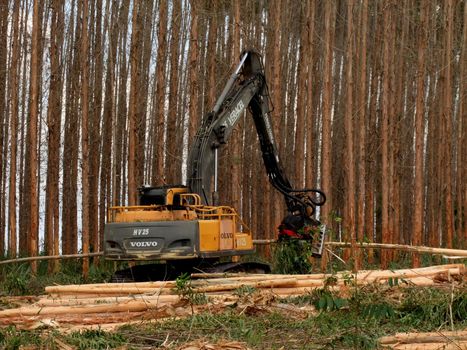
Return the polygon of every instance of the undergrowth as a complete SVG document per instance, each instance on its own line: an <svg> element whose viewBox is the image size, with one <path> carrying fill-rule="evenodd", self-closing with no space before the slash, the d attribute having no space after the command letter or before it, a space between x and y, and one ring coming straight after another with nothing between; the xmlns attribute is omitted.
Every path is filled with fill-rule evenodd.
<svg viewBox="0 0 467 350"><path fill-rule="evenodd" d="M81 260L69 261L61 261L60 268L53 272L48 271L48 261L39 261L36 275L33 274L29 263L21 263L5 265L0 270L0 296L5 295L36 295L44 293L44 288L49 285L58 284L62 285L86 283L96 283L109 281L113 273L118 268L115 266L120 266L127 263L123 263L116 264L113 262L101 260L98 265L90 264L88 277L85 281L82 276L82 264Z"/></svg>

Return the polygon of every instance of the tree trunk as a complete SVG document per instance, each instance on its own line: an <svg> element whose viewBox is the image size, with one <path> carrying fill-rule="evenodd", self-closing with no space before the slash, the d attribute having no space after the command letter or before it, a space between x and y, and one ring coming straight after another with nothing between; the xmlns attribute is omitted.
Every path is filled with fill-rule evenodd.
<svg viewBox="0 0 467 350"><path fill-rule="evenodd" d="M94 8L94 14L95 19L89 19L90 27L92 30L90 37L93 38L90 43L93 67L91 68L92 76L92 87L90 95L91 100L89 110L89 195L89 227L90 251L98 251L102 250L100 241L99 228L99 174L101 159L101 117L103 89L102 83L103 79L103 59L105 34L103 39L102 22L102 0L98 0L93 4ZM104 27L107 27L108 14L107 12L104 19ZM101 191L106 191L104 187Z"/></svg>
<svg viewBox="0 0 467 350"><path fill-rule="evenodd" d="M466 148L467 132L467 86L465 77L467 73L467 14L467 2L464 2L463 15L463 24L464 22L462 38L460 42L461 48L461 53L459 62L460 66L459 83L459 92L460 90L458 117L458 130L457 145L458 149L457 154L457 208L458 212L457 219L457 237L461 248L467 247L467 187L464 180L467 176L467 152Z"/></svg>
<svg viewBox="0 0 467 350"><path fill-rule="evenodd" d="M347 35L345 67L346 71L346 100L345 117L346 139L346 166L347 170L346 183L347 194L346 209L347 214L345 218L346 241L350 241L355 245L356 241L355 208L355 196L352 195L356 192L355 179L355 168L354 155L355 151L354 144L354 123L353 92L354 88L353 69L353 60L354 54L353 43L354 39L353 18L354 0L347 1ZM358 270L359 264L356 249L353 245L351 254L354 264L353 269Z"/></svg>
<svg viewBox="0 0 467 350"><path fill-rule="evenodd" d="M51 72L47 115L48 133L48 141L46 199L45 235L46 251L48 255L55 255L59 254L59 184L60 143L61 125L62 91L63 87L61 54L62 48L64 27L63 8L60 1L55 0L52 5L51 41L50 48ZM49 266L49 273L57 269L57 261L53 261Z"/></svg>
<svg viewBox="0 0 467 350"><path fill-rule="evenodd" d="M4 255L5 249L5 233L6 211L7 207L6 200L6 191L7 175L6 166L8 159L8 151L7 151L9 127L9 106L6 99L7 93L7 74L8 70L7 65L7 53L8 24L9 9L8 8L8 2L2 2L0 5L0 114L0 146L1 150L0 159L0 167L2 171L0 178L0 257ZM19 12L19 4L14 3L14 11ZM17 117L11 114L10 118L15 118ZM17 181L15 177L13 181Z"/></svg>
<svg viewBox="0 0 467 350"><path fill-rule="evenodd" d="M189 149L199 124L198 105L198 73L198 11L196 2L192 0L190 4L191 14L190 43L189 54L189 72L188 85L190 90L189 97L189 126L188 141Z"/></svg>
<svg viewBox="0 0 467 350"><path fill-rule="evenodd" d="M318 140L317 123L318 118L314 116L317 111L317 97L320 91L319 82L319 75L315 73L315 63L317 60L314 40L316 33L315 25L316 3L309 0L307 7L306 19L308 48L307 61L307 83L306 87L307 91L306 102L306 118L305 122L306 128L306 146L305 155L306 159L305 170L305 188L315 188L318 175L317 157L318 148L319 144Z"/></svg>
<svg viewBox="0 0 467 350"><path fill-rule="evenodd" d="M304 26L301 28L299 48L299 56L297 70L297 100L295 112L296 118L295 146L294 150L295 158L294 175L293 180L296 188L303 188L305 181L304 177L305 155L305 130L306 84L305 74L306 70L306 61L308 58L308 48L307 33ZM301 18L305 18L306 11L305 4L300 5L300 14Z"/></svg>
<svg viewBox="0 0 467 350"><path fill-rule="evenodd" d="M116 113L115 132L113 142L115 146L113 168L113 192L112 197L114 205L123 204L126 198L125 183L125 178L127 134L127 86L128 74L127 47L127 40L128 26L121 27L118 51L118 65L117 69L119 73L118 82L118 87L116 93L117 108ZM125 23L128 21L130 0L126 0L120 5L118 23Z"/></svg>
<svg viewBox="0 0 467 350"><path fill-rule="evenodd" d="M132 31L130 57L131 76L130 85L130 95L128 115L129 120L128 143L128 205L137 205L137 186L136 179L137 175L136 158L137 134L137 112L140 95L139 96L140 70L141 34L142 11L140 2L135 2L134 4L132 18Z"/></svg>
<svg viewBox="0 0 467 350"><path fill-rule="evenodd" d="M41 0L35 0L33 8L33 20L31 50L30 88L29 105L28 139L29 167L29 171L27 175L29 178L29 192L30 198L29 209L30 221L28 231L28 251L29 255L34 256L38 254L38 227L39 223L38 210L38 205L39 197L37 181L38 167L38 156L37 152L38 144L37 136L38 132L39 104L39 91L40 87L39 82L39 67L41 64L41 58L39 56L41 41L41 25L40 16ZM37 273L37 263L32 261L31 267L33 274Z"/></svg>
<svg viewBox="0 0 467 350"><path fill-rule="evenodd" d="M452 72L453 56L452 52L453 48L453 35L454 27L453 23L454 17L453 0L446 0L444 4L444 21L445 31L444 67L445 79L443 101L443 120L445 131L443 159L447 162L444 167L444 189L446 230L445 243L448 248L453 248L454 226L453 196L452 192L453 188L453 172L452 170L454 162L452 148L452 119L453 115L452 88Z"/></svg>
<svg viewBox="0 0 467 350"><path fill-rule="evenodd" d="M28 251L28 237L29 215L29 201L30 197L25 195L28 186L26 172L26 168L25 164L28 160L28 154L25 150L26 146L26 142L20 142L19 167L20 171L19 176L19 228L18 236L19 240L19 253L26 255ZM22 67L20 70L20 75L22 78L22 82L21 95L19 105L22 106L20 116L20 131L19 140L25 140L27 117L26 98L28 86L27 82L29 78L27 65L28 61L24 56L22 62ZM27 3L26 1L22 3L21 12L20 26L21 40L21 52L26 52L29 50L26 32L28 30L26 27L26 23L30 23L30 11L27 10Z"/></svg>
<svg viewBox="0 0 467 350"><path fill-rule="evenodd" d="M324 60L323 75L322 120L322 137L321 160L321 187L324 192L328 194L326 205L322 209L322 217L321 221L328 224L332 224L330 215L332 210L333 200L329 195L331 188L331 162L332 158L331 153L331 136L332 114L332 102L333 94L332 79L333 75L332 71L333 63L333 47L335 22L335 5L333 1L328 1L325 3L324 36ZM326 257L322 257L321 266L324 271L327 261Z"/></svg>
<svg viewBox="0 0 467 350"><path fill-rule="evenodd" d="M414 197L413 237L411 244L416 245L421 245L422 241L424 225L424 189L425 185L424 180L424 129L425 107L425 57L427 44L428 22L428 7L427 2L424 2L421 9L420 14L417 39L418 41L418 49L417 72L416 80L417 88L416 102L415 121L415 164ZM420 258L419 254L412 254L414 268L420 267Z"/></svg>
<svg viewBox="0 0 467 350"><path fill-rule="evenodd" d="M155 100L156 130L156 134L157 136L153 145L153 151L154 157L152 175L152 182L161 184L165 182L164 175L164 137L166 128L165 127L165 111L166 73L167 51L167 35L168 11L166 1L161 1L159 6L158 41L158 46L156 63Z"/></svg>
<svg viewBox="0 0 467 350"><path fill-rule="evenodd" d="M357 228L356 239L360 242L367 237L371 227L365 227L365 199L367 191L366 176L367 155L366 148L366 144L368 128L367 115L367 51L368 5L368 0L364 0L361 5L360 16L360 21L361 25L360 30L359 57L358 100L357 105L359 130L358 135L358 185L357 208Z"/></svg>
<svg viewBox="0 0 467 350"><path fill-rule="evenodd" d="M382 101L382 118L381 141L381 156L382 166L381 170L382 178L381 176L382 185L381 189L382 201L381 207L382 213L382 243L391 243L391 237L389 215L389 196L390 182L392 179L388 176L390 171L389 150L390 137L389 132L390 106L391 101L390 96L390 49L391 33L384 31L383 56L383 78ZM392 6L387 3L384 9L384 19L383 17L384 28L388 28L390 26L392 18L391 13ZM388 252L384 251L381 254L381 268L387 268L389 261L389 256Z"/></svg>
<svg viewBox="0 0 467 350"><path fill-rule="evenodd" d="M242 154L241 156L243 130L245 127L245 122L244 118L240 118L231 136L231 153L230 162L231 182L229 190L231 194L231 201L230 203L234 209L241 213L241 208L240 206L242 194L242 188L240 178L244 164L242 164ZM233 48L231 56L232 58L232 62L236 62L239 60L240 52L240 2L238 0L233 3L233 24L231 28L233 33L229 35L230 38L233 42Z"/></svg>
<svg viewBox="0 0 467 350"><path fill-rule="evenodd" d="M167 167L168 175L167 179L168 183L173 184L181 181L177 177L178 170L176 166L176 158L180 156L179 146L176 142L177 132L177 105L179 89L178 88L179 77L178 73L179 61L179 53L181 21L181 5L180 0L173 1L173 9L171 25L170 59L170 67L169 90L168 100L167 135L166 143L167 147L166 151Z"/></svg>
<svg viewBox="0 0 467 350"><path fill-rule="evenodd" d="M140 97L138 101L137 115L136 164L136 185L140 186L147 183L148 173L146 163L146 154L149 148L146 145L146 135L148 134L147 115L149 96L149 76L152 47L153 34L155 33L154 24L155 2L151 1L143 2L142 13L142 25L144 29L142 32L140 55L140 77L139 90L138 94Z"/></svg>
<svg viewBox="0 0 467 350"><path fill-rule="evenodd" d="M10 108L11 112L10 121L10 131L11 137L10 141L11 145L10 154L9 202L8 219L9 226L8 243L8 247L7 251L9 256L16 257L17 251L17 200L16 196L17 172L17 145L18 127L19 101L18 94L19 90L18 81L20 58L19 53L20 39L19 24L20 4L18 0L14 5L13 9L12 54L10 69L10 84L9 88L10 92Z"/></svg>
<svg viewBox="0 0 467 350"><path fill-rule="evenodd" d="M81 76L81 148L82 155L81 164L81 175L82 215L81 219L82 225L82 252L85 254L89 253L89 165L89 138L88 134L89 110L89 88L88 90L89 79L88 52L89 52L88 29L88 17L89 9L87 0L83 0L81 19L82 23L81 32L81 60L80 64ZM83 259L83 277L87 279L89 271L89 259Z"/></svg>
<svg viewBox="0 0 467 350"><path fill-rule="evenodd" d="M103 235L106 213L106 208L112 204L111 182L111 152L113 143L112 141L116 110L116 69L116 59L118 42L118 35L119 31L117 26L118 6L112 2L109 39L107 53L108 51L108 59L106 67L106 74L104 99L103 120L101 144L102 155L101 166L100 189L99 220L99 232L100 242L103 242Z"/></svg>

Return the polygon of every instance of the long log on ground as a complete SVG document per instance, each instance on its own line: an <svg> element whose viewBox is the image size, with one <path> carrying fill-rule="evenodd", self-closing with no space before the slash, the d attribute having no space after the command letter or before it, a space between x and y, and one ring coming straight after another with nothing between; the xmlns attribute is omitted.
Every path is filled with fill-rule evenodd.
<svg viewBox="0 0 467 350"><path fill-rule="evenodd" d="M177 299L176 291L172 288L152 288L158 286L172 285L171 282L146 282L144 283L131 283L129 288L126 284L104 284L69 286L53 286L45 288L48 292L57 293L62 296L75 291L79 291L74 297L62 302L46 301L35 306L32 312L30 306L16 309L20 314L25 310L34 314L45 312L44 308L48 305L53 305L70 303L78 305L91 302L98 303L101 295L106 296L105 312L109 306L117 305L117 309L129 305L139 305L130 303L145 301L150 305ZM193 292L204 293L208 294L217 292L227 294L234 290L242 287L265 288L281 295L300 294L324 285L324 277L333 275L318 274L319 278L315 279L315 275L282 275L278 276L270 275L260 275L212 280L201 280L195 284L191 285ZM415 269L407 269L391 271L362 271L356 275L356 283L370 283L376 281L384 283L384 279L395 277L402 277L411 284L431 285L435 283L432 277L441 272L452 275L458 274L464 271L465 266L461 264L451 264ZM350 274L342 273L334 275L344 279L336 281L336 289L341 288L345 278L353 278ZM130 296L124 297L128 292L145 294L140 297ZM5 310L0 317L4 317L13 311ZM94 299L82 299L83 294ZM68 312L78 312L74 309ZM165 295L159 295L162 291Z"/></svg>
<svg viewBox="0 0 467 350"><path fill-rule="evenodd" d="M448 340L467 340L467 330L461 330L459 331L447 331L433 332L419 333L415 332L409 333L398 333L393 336L386 336L379 339L380 344L407 343L423 343L440 342Z"/></svg>
<svg viewBox="0 0 467 350"><path fill-rule="evenodd" d="M434 276L438 273L449 272L455 274L465 274L465 265L461 264L448 264L446 265L440 265L421 268L408 269L390 270L377 270L359 271L357 274L357 279L365 280L379 278L409 277L426 276Z"/></svg>
<svg viewBox="0 0 467 350"><path fill-rule="evenodd" d="M465 269L465 264L445 264L443 265L437 265L420 268L415 268L392 270L362 270L357 273L358 277L363 276L362 277L373 275L384 276L388 275L391 278L393 274L400 273L423 275L426 272L434 273L443 271L452 268ZM242 281L243 280L259 280L264 279L264 274L227 273L226 273L193 273L190 277L195 278L215 281L228 280ZM322 279L333 276L339 278L354 275L353 271L341 271L334 274L326 274L322 273L293 275L289 274L269 274L267 279L282 278L296 278L300 280L305 279Z"/></svg>
<svg viewBox="0 0 467 350"><path fill-rule="evenodd" d="M46 307L34 306L23 307L15 309L9 309L0 311L0 318L20 316L49 315L78 314L83 314L123 312L132 312L145 311L149 309L154 309L161 305L156 301L129 301L124 303L102 304L98 304L79 306L50 306Z"/></svg>
<svg viewBox="0 0 467 350"><path fill-rule="evenodd" d="M12 309L8 309L0 311L0 324L5 324L4 319L10 320L18 317L39 316L43 317L68 315L80 315L92 317L91 314L109 314L148 311L155 312L155 314L166 313L166 310L174 309L174 305L182 299L178 295L174 295L170 300L164 300L157 298L142 298L138 300L128 300L123 302L103 303L96 304L91 299L89 304L68 306L66 305L41 306L38 304ZM220 303L224 304L234 300L230 295L221 295L208 296L211 303ZM183 306L183 310L188 311Z"/></svg>
<svg viewBox="0 0 467 350"><path fill-rule="evenodd" d="M373 281L378 279L401 278L428 277L434 277L440 273L448 273L452 275L456 275L464 273L466 267L462 264L449 264L415 269L385 270L365 270L359 271L356 275L349 271L332 274L289 275L270 274L266 275L235 275L230 278L230 275L220 278L214 278L223 274L195 274L195 278L201 276L206 277L205 281L209 284L216 284L233 282L260 281L267 278L268 280L294 278L301 283L301 281L308 281L313 280L318 281L322 281L328 278L335 277L340 283L349 280L355 280L365 282ZM195 286L197 281L193 281Z"/></svg>
<svg viewBox="0 0 467 350"><path fill-rule="evenodd" d="M0 265L13 263L32 262L30 261L48 260L68 259L77 258L87 258L92 257L101 256L105 253L101 252L91 252L93 253L77 254L56 255L52 256L39 256L19 258L0 261Z"/></svg>
<svg viewBox="0 0 467 350"><path fill-rule="evenodd" d="M316 280L298 280L292 287L288 279L284 282L279 280L277 282L267 285L255 285L251 283L241 283L229 285L214 285L191 290L195 293L200 293L208 296L215 295L231 295L237 289L244 287L249 287L260 290L272 291L276 295L302 295L315 289L324 287L324 282ZM72 294L51 295L56 299L42 300L37 304L44 306L61 304L66 305L81 305L88 304L89 300L102 303L110 303L118 300L119 302L138 299L140 297L145 300L153 300L159 299L161 303L170 302L170 297L174 296L175 291L171 290L164 291L163 294L136 294L118 293L118 289L107 293L84 294L71 298ZM416 286L423 287L440 285L444 285L431 277L417 277L407 278L397 284L400 287L405 287ZM340 281L328 288L337 291L350 288L344 281ZM380 280L368 281L364 283L356 283L360 285L374 283L386 284L388 280L378 279ZM282 282L285 286L281 286Z"/></svg>
<svg viewBox="0 0 467 350"><path fill-rule="evenodd" d="M148 289L169 288L173 288L177 285L175 281L157 281L155 282L142 282L120 283L103 283L91 284L69 285L61 285L49 286L45 287L45 291L50 294L55 293L85 293L91 290L104 291L110 289L114 289L118 287L133 288L144 288Z"/></svg>
<svg viewBox="0 0 467 350"><path fill-rule="evenodd" d="M130 320L132 321L113 323L104 323L96 325L95 324L87 325L81 325L83 324L76 325L62 326L56 329L61 333L65 334L77 332L86 330L89 331L101 331L112 332L123 326L134 325L146 325L154 322L150 320Z"/></svg>
<svg viewBox="0 0 467 350"><path fill-rule="evenodd" d="M398 350L467 350L467 341L458 341L460 342L446 343L448 342L440 343L432 343L426 344L428 343L421 344L415 343L417 344L400 344L393 347L393 349Z"/></svg>
<svg viewBox="0 0 467 350"><path fill-rule="evenodd" d="M190 286L196 292L203 293L215 291L230 290L247 286L254 288L263 288L294 285L299 286L322 286L325 280L329 278L336 278L335 284L340 285L353 282L359 285L376 282L385 283L390 279L400 279L401 284L405 281L417 284L422 281L427 281L422 285L432 285L438 277L448 280L453 276L462 274L466 271L464 264L449 264L415 269L371 271L361 271L356 274L345 272L338 273L334 275L328 274L302 275L259 275L195 280L191 282ZM116 295L126 295L149 294L155 295L175 293L173 281L161 282L119 283L80 285L57 286L46 287L46 292L53 296L59 296L72 295L76 298L109 296Z"/></svg>
<svg viewBox="0 0 467 350"><path fill-rule="evenodd" d="M263 281L253 282L248 281L234 283L216 284L196 287L192 286L192 291L195 293L204 293L233 290L244 287L259 288L268 288L284 286L292 286L297 283L297 279L293 278L265 280L268 275L264 275ZM78 293L92 294L93 292L97 295L126 295L145 294L164 295L177 293L173 288L162 288L140 287L127 287L123 285L112 288L108 288L101 290L91 288L88 290L80 288ZM72 295L74 292L68 291L60 294L64 295Z"/></svg>
<svg viewBox="0 0 467 350"><path fill-rule="evenodd" d="M380 345L386 348L389 348L401 350L421 350L450 349L467 349L467 330L462 330L458 331L445 331L422 333L399 333L393 336L388 336L380 338L379 341Z"/></svg>
<svg viewBox="0 0 467 350"><path fill-rule="evenodd" d="M73 295L83 293L87 295L95 294L100 296L107 295L126 295L145 294L164 295L177 293L173 288L160 288L147 287L143 285L140 287L128 287L122 283L117 285L110 285L104 289L97 288L92 285L86 288L86 285L78 285L75 290L72 286L62 286L68 288L59 288L60 286L47 287L46 291L51 294L58 295ZM296 284L297 278L268 279L268 275L264 275L262 281L241 281L233 283L221 283L209 285L202 285L196 286L192 285L193 292L200 293L204 293L216 291L226 291L233 290L244 287L261 288L268 288L284 286L292 286Z"/></svg>
<svg viewBox="0 0 467 350"><path fill-rule="evenodd" d="M393 249L407 251L411 251L421 253L429 253L437 255L441 255L461 257L467 257L467 250L457 249L439 248L423 246L416 246L396 244L376 243L372 243L360 242L362 243L357 243L353 246L362 249ZM352 242L325 242L325 246L332 247L340 247L347 248L352 247ZM259 245L264 245L278 243L278 240L264 239L260 239L256 240L253 240L253 243Z"/></svg>
<svg viewBox="0 0 467 350"><path fill-rule="evenodd" d="M391 249L407 251L415 252L420 253L428 253L436 255L443 255L452 256L467 257L467 250L458 249L438 248L422 246L416 246L396 244L370 243L365 243L357 243L355 247L363 249ZM345 248L353 246L350 242L326 242L325 245L329 247L340 247Z"/></svg>
<svg viewBox="0 0 467 350"><path fill-rule="evenodd" d="M101 304L119 303L137 300L144 301L157 301L162 304L169 303L173 303L179 301L180 299L179 295L156 295L154 296L141 294L143 295L123 296L120 295L111 297L107 296L101 297L75 298L43 298L37 301L35 305L44 307L47 306L71 306L78 305Z"/></svg>
<svg viewBox="0 0 467 350"><path fill-rule="evenodd" d="M45 291L50 294L71 295L88 294L86 295L95 294L105 295L120 294L124 294L128 295L149 293L156 294L170 294L174 288L150 287L127 287L123 285L109 287L101 290L91 287L88 290L84 285L80 285L75 291L72 287L66 290L61 290L57 288L52 288Z"/></svg>
<svg viewBox="0 0 467 350"><path fill-rule="evenodd" d="M21 329L29 328L33 329L38 327L42 324L44 326L48 325L55 326L62 323L69 324L83 323L90 324L96 324L120 322L138 318L140 319L144 316L146 311L141 311L137 312L121 312L109 313L81 314L74 315L70 314L25 316L21 315L7 318L0 318L0 325L6 325L11 324L22 325Z"/></svg>
<svg viewBox="0 0 467 350"><path fill-rule="evenodd" d="M257 282L243 282L228 284L222 284L203 287L195 288L194 291L200 293L212 292L219 291L226 291L238 289L243 287L262 288L270 288L277 287L292 286L296 285L297 281L295 278L286 278L288 279L272 280L268 280Z"/></svg>
<svg viewBox="0 0 467 350"><path fill-rule="evenodd" d="M460 257L467 257L467 250L457 249L440 248L421 246L417 246L394 244L372 243L366 243L362 242L355 245L354 246L361 249L391 249L416 252L421 253L428 253L438 255L442 255ZM95 252L83 254L53 255L55 256L39 256L19 258L0 261L0 265L14 263L29 262L33 261L46 260L71 259L74 258L86 258L98 256L103 256L105 252L101 251L99 252ZM340 247L345 248L352 247L352 243L348 242L325 242L325 245L329 247ZM277 240L253 240L253 244L270 244L277 243Z"/></svg>

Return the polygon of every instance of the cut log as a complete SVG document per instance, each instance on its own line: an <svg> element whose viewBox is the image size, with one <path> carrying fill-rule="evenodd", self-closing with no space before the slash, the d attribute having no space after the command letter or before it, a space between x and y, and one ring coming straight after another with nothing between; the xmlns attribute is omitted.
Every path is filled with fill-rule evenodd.
<svg viewBox="0 0 467 350"><path fill-rule="evenodd" d="M416 246L395 244L377 243L362 243L364 242L355 244L355 248L368 249L392 249L404 251L410 251L420 253L428 253L438 255L458 256L463 257L467 257L467 250L456 249L438 248L422 246ZM329 247L339 247L344 248L353 246L350 242L326 242L325 245Z"/></svg>
<svg viewBox="0 0 467 350"><path fill-rule="evenodd" d="M123 312L133 312L144 311L149 309L158 307L159 303L156 301L128 301L128 302L108 304L99 304L79 306L56 306L58 307L48 306L44 307L36 306L23 307L15 309L9 309L0 311L0 318L23 316L46 315L78 314L83 314Z"/></svg>
<svg viewBox="0 0 467 350"><path fill-rule="evenodd" d="M174 303L180 300L180 297L177 295L158 295L154 296L142 295L136 295L132 296L125 296L103 297L79 298L70 298L65 299L61 298L56 299L48 298L39 299L35 305L43 307L48 306L73 306L78 305L101 304L119 303L126 302L136 300L145 301L149 301L154 302L158 300L159 304Z"/></svg>
<svg viewBox="0 0 467 350"><path fill-rule="evenodd" d="M220 274L216 273L212 274L191 274L195 278L204 278L207 283L224 283L224 281L248 281L270 279L295 278L298 280L307 280L312 279L321 280L331 277L335 277L339 279L356 276L352 271L343 271L335 274L307 274L295 275L273 274L264 275L264 274L247 275L243 274ZM449 270L454 273L463 273L466 267L462 264L447 264L416 269L384 270L362 270L357 273L357 279L373 279L380 278L403 277L412 277L432 275ZM193 280L193 284L197 282Z"/></svg>
<svg viewBox="0 0 467 350"><path fill-rule="evenodd" d="M467 330L463 330L461 331L442 331L438 332L416 333L399 333L393 336L381 337L379 340L380 344L407 343L425 343L449 341L458 340L467 340Z"/></svg>
<svg viewBox="0 0 467 350"><path fill-rule="evenodd" d="M297 280L294 278L288 278L286 279L267 280L258 282L243 282L228 284L221 284L195 288L194 291L200 293L212 292L221 291L226 291L238 289L243 287L260 288L268 288L289 286L294 286L297 284Z"/></svg>
<svg viewBox="0 0 467 350"><path fill-rule="evenodd" d="M450 343L445 342L437 343L422 343L404 344L390 345L386 348L398 350L467 350L467 341L458 341Z"/></svg>
<svg viewBox="0 0 467 350"><path fill-rule="evenodd" d="M465 266L462 264L448 264L415 269L404 269L392 271L388 270L376 271L360 271L355 275L348 271L340 272L336 274L280 275L268 274L244 275L236 274L233 276L218 278L212 278L214 276L226 276L223 274L195 274L196 277L202 276L211 278L207 279L191 281L191 287L202 287L213 285L249 282L262 282L266 280L286 280L292 278L296 280L323 280L330 277L334 277L339 280L352 278L358 281L373 281L377 279L402 278L406 278L426 276L434 276L439 273L448 273L452 275L465 273ZM126 294L140 294L152 292L168 294L176 285L175 281L165 281L161 282L119 283L55 286L46 287L47 294L89 294L87 295L97 294L101 295L121 293Z"/></svg>
<svg viewBox="0 0 467 350"><path fill-rule="evenodd" d="M105 253L101 252L91 252L93 253L77 254L58 255L50 256L39 256L19 258L0 261L0 265L14 263L18 263L34 261L47 260L59 260L64 259L83 258L87 258L92 257L101 256Z"/></svg>
<svg viewBox="0 0 467 350"><path fill-rule="evenodd" d="M173 288L177 285L175 281L160 281L158 282L115 283L84 284L78 285L49 286L45 287L45 291L50 294L55 293L88 293L91 291L100 291L114 290L117 288L123 288L144 289Z"/></svg>

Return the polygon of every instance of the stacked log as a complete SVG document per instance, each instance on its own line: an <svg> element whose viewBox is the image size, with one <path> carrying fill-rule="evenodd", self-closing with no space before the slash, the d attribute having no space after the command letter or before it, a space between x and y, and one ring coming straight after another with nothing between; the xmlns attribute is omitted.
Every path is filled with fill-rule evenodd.
<svg viewBox="0 0 467 350"><path fill-rule="evenodd" d="M192 274L192 280L183 288L176 289L177 281L129 283L109 283L78 285L54 286L45 287L47 295L41 297L31 305L0 311L0 325L14 324L28 328L48 324L101 324L118 324L145 319L157 319L169 317L182 317L191 314L198 307L202 312L203 306L193 307L193 296L201 295L207 299L210 312L215 306L220 308L236 303L241 295L254 291L276 298L304 295L318 288L325 287L336 290L348 290L349 285L358 286L366 284L388 284L392 279L392 285L407 286L415 285L426 286L434 286L461 280L465 277L465 266L461 264L450 264L416 269L361 271L355 274L348 272L341 272L334 274L285 275L250 274Z"/></svg>

